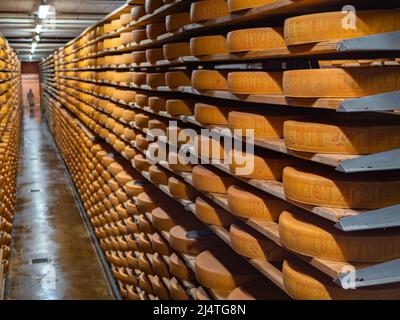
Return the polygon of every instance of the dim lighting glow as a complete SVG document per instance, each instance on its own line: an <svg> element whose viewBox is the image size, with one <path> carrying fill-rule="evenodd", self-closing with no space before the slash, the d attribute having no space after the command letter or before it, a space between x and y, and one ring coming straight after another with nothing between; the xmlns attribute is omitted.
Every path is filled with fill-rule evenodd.
<svg viewBox="0 0 400 320"><path fill-rule="evenodd" d="M47 5L43 4L39 6L38 15L39 18L41 19L45 19L49 13L50 9L50 5Z"/></svg>

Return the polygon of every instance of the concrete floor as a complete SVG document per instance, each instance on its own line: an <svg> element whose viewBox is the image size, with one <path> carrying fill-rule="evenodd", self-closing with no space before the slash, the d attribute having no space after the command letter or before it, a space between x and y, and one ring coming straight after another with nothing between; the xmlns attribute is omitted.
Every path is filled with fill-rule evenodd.
<svg viewBox="0 0 400 320"><path fill-rule="evenodd" d="M6 294L8 299L50 300L55 299L113 299L113 294L84 224L75 201L62 165L58 159L50 139L50 134L46 125L41 121L39 109L30 111L26 109L24 116L23 136L18 180L17 197L13 235L12 249Z"/></svg>

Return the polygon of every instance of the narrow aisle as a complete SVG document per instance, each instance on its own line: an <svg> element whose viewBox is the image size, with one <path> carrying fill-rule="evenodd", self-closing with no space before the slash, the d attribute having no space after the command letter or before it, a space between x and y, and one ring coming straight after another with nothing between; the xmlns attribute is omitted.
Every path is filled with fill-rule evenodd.
<svg viewBox="0 0 400 320"><path fill-rule="evenodd" d="M58 159L50 139L50 134L46 124L40 120L40 111L36 109L32 112L24 110L22 148L19 169L13 238L7 289L7 299L113 299L113 294L84 224L70 188L62 165Z"/></svg>

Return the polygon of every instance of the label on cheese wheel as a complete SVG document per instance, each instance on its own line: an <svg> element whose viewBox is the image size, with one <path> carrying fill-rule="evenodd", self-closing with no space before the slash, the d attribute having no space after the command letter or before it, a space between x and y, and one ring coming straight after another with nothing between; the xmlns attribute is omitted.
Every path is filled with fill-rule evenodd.
<svg viewBox="0 0 400 320"><path fill-rule="evenodd" d="M202 1L196 1L191 4L190 13L190 18L193 23L200 22L225 16L229 15L228 6L226 0L204 0Z"/></svg>
<svg viewBox="0 0 400 320"><path fill-rule="evenodd" d="M284 27L285 38L287 45L296 45L326 41L346 39L366 36L369 35L396 31L400 30L400 11L396 10L378 10L364 11L358 10L355 14L351 12L330 12L306 15L286 19Z"/></svg>
<svg viewBox="0 0 400 320"><path fill-rule="evenodd" d="M190 39L190 45L191 55L196 56L211 55L222 54L227 53L227 42L225 37L221 35L210 35L212 36L207 36L195 37Z"/></svg>
<svg viewBox="0 0 400 320"><path fill-rule="evenodd" d="M274 28L260 28L244 29L236 30L232 31L227 34L227 44L229 52L241 52L248 51L267 50L279 48L287 48L283 36L283 29L276 27Z"/></svg>
<svg viewBox="0 0 400 320"><path fill-rule="evenodd" d="M308 98L355 98L379 94L399 90L400 88L400 67L362 67L358 68L338 68L320 69L298 70L284 71L283 84L284 94L289 97ZM310 83L314 83L311 87Z"/></svg>
<svg viewBox="0 0 400 320"><path fill-rule="evenodd" d="M389 261L400 257L400 235L388 230L382 231L366 231L354 233L349 233L341 231L335 228L332 223L297 209L298 210L285 211L280 215L279 222L279 233L282 245L290 250L306 256L327 260L335 261L362 262L368 263Z"/></svg>

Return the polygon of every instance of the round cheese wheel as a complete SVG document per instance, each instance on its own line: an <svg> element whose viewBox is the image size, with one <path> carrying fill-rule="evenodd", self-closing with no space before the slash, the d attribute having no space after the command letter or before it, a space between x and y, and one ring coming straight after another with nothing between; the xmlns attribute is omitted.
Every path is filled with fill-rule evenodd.
<svg viewBox="0 0 400 320"><path fill-rule="evenodd" d="M148 127L148 123L150 119L151 118L147 115L140 113L139 113L135 115L135 123L137 127L142 128L146 128Z"/></svg>
<svg viewBox="0 0 400 320"><path fill-rule="evenodd" d="M163 1L161 0L147 0L143 2L145 3L144 7L147 14L151 13L157 9L163 6Z"/></svg>
<svg viewBox="0 0 400 320"><path fill-rule="evenodd" d="M137 94L136 97L136 104L141 107L148 106L148 103L149 99L148 95L142 94Z"/></svg>
<svg viewBox="0 0 400 320"><path fill-rule="evenodd" d="M137 134L135 138L136 147L141 150L147 150L149 145L149 142L144 135L140 134Z"/></svg>
<svg viewBox="0 0 400 320"><path fill-rule="evenodd" d="M166 123L157 119L150 119L148 123L148 127L150 130L155 129L159 129L163 131L164 132L166 131L167 125Z"/></svg>
<svg viewBox="0 0 400 320"><path fill-rule="evenodd" d="M130 32L126 32L128 33L122 33L120 36L120 40L122 45L129 44L127 43L132 43L134 40L133 34Z"/></svg>
<svg viewBox="0 0 400 320"><path fill-rule="evenodd" d="M143 72L135 72L132 77L132 81L136 86L145 85L147 80L147 74ZM144 58L142 62L146 61L145 52L144 54Z"/></svg>
<svg viewBox="0 0 400 320"><path fill-rule="evenodd" d="M399 14L399 10L377 10L365 11L357 10L356 14L349 16L349 12L345 11L341 12L329 12L299 16L286 19L284 28L286 44L290 45L295 45L320 42L334 40L346 39L395 31L399 30L400 21ZM353 19L355 23L354 27L350 26Z"/></svg>
<svg viewBox="0 0 400 320"><path fill-rule="evenodd" d="M147 39L147 34L145 29L136 29L131 31L132 42L137 44L146 39Z"/></svg>
<svg viewBox="0 0 400 320"><path fill-rule="evenodd" d="M146 76L146 84L151 87L165 86L166 85L165 80L165 73L148 73Z"/></svg>
<svg viewBox="0 0 400 320"><path fill-rule="evenodd" d="M283 126L285 121L293 119L296 116L284 115L267 115L243 112L233 111L229 113L228 123L229 121L229 127L234 134L240 136L248 136L253 133L255 138L264 138L277 139L283 137ZM250 132L245 131L250 129Z"/></svg>
<svg viewBox="0 0 400 320"><path fill-rule="evenodd" d="M272 28L270 27L261 28L241 29L232 31L227 34L227 46L229 52L242 52L246 51L267 50L282 48L286 47L285 41L283 35L283 29L276 27Z"/></svg>
<svg viewBox="0 0 400 320"><path fill-rule="evenodd" d="M206 224L221 226L228 226L232 224L235 220L233 216L228 212L212 203L212 202L199 197L197 197L195 203L196 216L197 216L199 220Z"/></svg>
<svg viewBox="0 0 400 320"><path fill-rule="evenodd" d="M180 42L178 43L173 43L165 44L163 47L163 51L165 59L170 60L186 56L190 56L190 46L188 42Z"/></svg>
<svg viewBox="0 0 400 320"><path fill-rule="evenodd" d="M285 261L283 265L282 274L284 287L287 293L293 298L299 300L376 300L380 299L389 300L396 300L400 298L400 288L397 284L376 286L351 290L346 290L339 287L328 278L317 270L299 261Z"/></svg>
<svg viewBox="0 0 400 320"><path fill-rule="evenodd" d="M226 194L229 187L236 182L236 179L232 177L214 169L210 167L206 167L198 165L193 168L192 176L193 182L193 186L200 191L214 193Z"/></svg>
<svg viewBox="0 0 400 320"><path fill-rule="evenodd" d="M204 0L202 1L196 1L191 4L190 13L190 18L193 23L200 22L225 16L229 15L228 6L226 0Z"/></svg>
<svg viewBox="0 0 400 320"><path fill-rule="evenodd" d="M301 211L299 210L285 211L280 215L279 222L279 232L282 245L291 250L306 256L335 261L364 262L381 262L396 259L400 257L400 236L394 232L388 231L374 231L351 233L346 233L334 228L331 223L320 218Z"/></svg>
<svg viewBox="0 0 400 320"><path fill-rule="evenodd" d="M146 158L141 154L137 154L134 158L133 162L136 169L141 172L143 171L147 172L149 169L150 165Z"/></svg>
<svg viewBox="0 0 400 320"><path fill-rule="evenodd" d="M185 71L171 71L165 73L165 82L168 87L172 88L176 88L182 86L190 86L191 84L191 78L189 73Z"/></svg>
<svg viewBox="0 0 400 320"><path fill-rule="evenodd" d="M156 165L151 165L149 169L149 177L151 181L152 182L157 185L168 185L168 180L169 176L166 171L161 169Z"/></svg>
<svg viewBox="0 0 400 320"><path fill-rule="evenodd" d="M155 23L147 24L146 27L146 33L148 38L152 40L155 40L159 36L166 33L167 32L166 28L165 23L161 22L163 23Z"/></svg>
<svg viewBox="0 0 400 320"><path fill-rule="evenodd" d="M283 169L287 166L291 166L303 162L303 160L268 151L262 151L256 154L243 152L236 150L231 150L229 153L229 167L231 174L243 178L265 180L281 181L282 179Z"/></svg>
<svg viewBox="0 0 400 320"><path fill-rule="evenodd" d="M170 210L171 208L164 209L164 208L159 207L157 208L156 208L151 212L152 216L152 221L155 228L160 231L164 231L169 232L171 228L180 223L189 219L185 219L185 215L182 215L182 212L175 212Z"/></svg>
<svg viewBox="0 0 400 320"><path fill-rule="evenodd" d="M199 90L220 90L224 91L229 89L226 77L227 73L225 72L214 70L194 70L191 77L192 87Z"/></svg>
<svg viewBox="0 0 400 320"><path fill-rule="evenodd" d="M155 64L157 61L165 59L164 58L163 48L152 48L146 50L146 60L151 64Z"/></svg>
<svg viewBox="0 0 400 320"><path fill-rule="evenodd" d="M252 71L248 72L244 71L238 72L232 72L228 74L228 86L230 91L235 94L258 94L277 95L283 93L282 86L282 82L283 72L270 72Z"/></svg>
<svg viewBox="0 0 400 320"><path fill-rule="evenodd" d="M230 243L235 252L245 257L268 261L275 262L283 261L285 255L285 251L271 240L267 238L263 235L252 229L243 225L241 226L234 224L230 225Z"/></svg>
<svg viewBox="0 0 400 320"><path fill-rule="evenodd" d="M156 296L162 300L169 300L170 298L169 292L161 280L158 275L153 276L149 275L149 279L151 283L153 291Z"/></svg>
<svg viewBox="0 0 400 320"><path fill-rule="evenodd" d="M188 12L180 12L182 13L177 13L165 16L166 31L170 32L174 31L184 26L185 25L190 24L191 20L190 19L190 13Z"/></svg>
<svg viewBox="0 0 400 320"><path fill-rule="evenodd" d="M197 191L192 187L188 184L174 177L169 177L168 182L169 191L171 194L175 199L179 199L190 200L195 198L197 194Z"/></svg>
<svg viewBox="0 0 400 320"><path fill-rule="evenodd" d="M140 5L134 5L131 9L131 14L134 21L136 21L141 17L146 14L145 7L146 6Z"/></svg>
<svg viewBox="0 0 400 320"><path fill-rule="evenodd" d="M193 166L190 162L190 160L178 153L171 151L169 151L168 156L168 162L169 168L176 172L192 172Z"/></svg>
<svg viewBox="0 0 400 320"><path fill-rule="evenodd" d="M127 127L125 127L123 133L123 135L126 139L131 141L135 139L136 135L135 131Z"/></svg>
<svg viewBox="0 0 400 320"><path fill-rule="evenodd" d="M292 206L288 203L263 192L254 189L249 186L230 186L227 192L227 198L229 211L233 214L243 218L267 221L277 221L281 212L292 208Z"/></svg>
<svg viewBox="0 0 400 320"><path fill-rule="evenodd" d="M210 55L223 54L228 52L226 38L222 35L212 35L208 36L204 36L196 37L190 39L190 45L191 55L196 56Z"/></svg>
<svg viewBox="0 0 400 320"><path fill-rule="evenodd" d="M193 280L194 276L192 271L188 267L182 259L174 253L170 256L170 272L177 278L189 281Z"/></svg>
<svg viewBox="0 0 400 320"><path fill-rule="evenodd" d="M151 191L150 190L142 193L138 196L137 197L137 204L139 208L142 212L152 212L153 210L161 205L164 207L165 206L170 206L171 204L172 199L171 199L156 189L155 189Z"/></svg>
<svg viewBox="0 0 400 320"><path fill-rule="evenodd" d="M197 121L204 125L228 125L228 116L230 111L233 111L233 109L224 107L217 106L201 103L196 103L195 106L194 113L196 121Z"/></svg>
<svg viewBox="0 0 400 320"><path fill-rule="evenodd" d="M170 290L171 298L174 300L190 300L190 298L186 291L185 290L180 284L176 278L172 278L170 281Z"/></svg>
<svg viewBox="0 0 400 320"><path fill-rule="evenodd" d="M135 120L135 115L136 115L134 111L132 110L124 110L122 115L122 119L128 122L131 122Z"/></svg>
<svg viewBox="0 0 400 320"><path fill-rule="evenodd" d="M257 280L249 282L231 291L227 298L229 300L288 300L289 298L285 292L281 289L276 286L271 282L265 279L257 279Z"/></svg>
<svg viewBox="0 0 400 320"><path fill-rule="evenodd" d="M228 154L230 150L225 150L219 139L207 136L197 135L194 140L195 152L199 157L207 159L220 159L218 160L228 159Z"/></svg>
<svg viewBox="0 0 400 320"><path fill-rule="evenodd" d="M148 98L148 105L151 110L156 113L158 113L161 111L165 111L166 109L166 103L165 98L153 96Z"/></svg>
<svg viewBox="0 0 400 320"><path fill-rule="evenodd" d="M209 248L213 247L216 243L218 238L201 224L197 223L192 226L187 226L177 225L170 229L170 244L173 249L181 253L187 254L193 256L197 256L201 252ZM187 232L198 233L198 235L192 235ZM207 232L204 234L202 233Z"/></svg>
<svg viewBox="0 0 400 320"><path fill-rule="evenodd" d="M156 253L157 251L160 255L167 256L171 255L171 250L168 243L157 233L155 233L153 234L148 236L151 242L153 248Z"/></svg>
<svg viewBox="0 0 400 320"><path fill-rule="evenodd" d="M122 14L120 17L121 25L124 26L132 21L133 19L132 15L129 13L127 14Z"/></svg>
<svg viewBox="0 0 400 320"><path fill-rule="evenodd" d="M192 115L193 113L194 106L192 101L179 99L168 99L166 102L166 110L169 114L174 116L185 115Z"/></svg>
<svg viewBox="0 0 400 320"><path fill-rule="evenodd" d="M136 154L136 150L133 148L129 146L126 146L123 152L124 152L125 156L129 159L132 160ZM131 141L135 139L134 137L132 139L126 138ZM125 135L125 132L124 133Z"/></svg>
<svg viewBox="0 0 400 320"><path fill-rule="evenodd" d="M375 173L367 175L363 174L347 174L334 171L333 169L329 170L317 166L303 165L304 166L286 167L283 173L283 181L285 196L289 199L302 203L314 205L341 208L376 209L391 206L400 203L400 180L397 174L385 175Z"/></svg>
<svg viewBox="0 0 400 320"><path fill-rule="evenodd" d="M241 259L230 250L224 246L205 251L198 255L195 262L195 269L196 277L199 283L209 288L226 291L230 291L241 285L253 280L259 277L252 267L248 263Z"/></svg>
<svg viewBox="0 0 400 320"><path fill-rule="evenodd" d="M388 92L395 91L400 89L400 67L386 67L334 68L284 71L283 86L284 94L289 97L310 98L354 98L373 95ZM310 83L316 84L311 86Z"/></svg>
<svg viewBox="0 0 400 320"><path fill-rule="evenodd" d="M398 148L400 147L400 126L393 123L381 123L377 120L373 121L327 121L323 120L318 122L304 121L286 121L284 124L284 135L286 147L292 150L317 153L340 154L368 154L381 152Z"/></svg>

